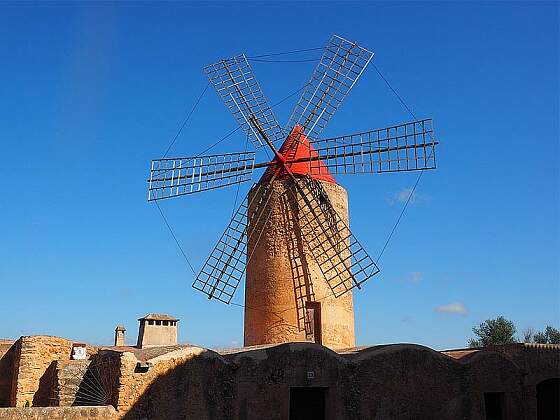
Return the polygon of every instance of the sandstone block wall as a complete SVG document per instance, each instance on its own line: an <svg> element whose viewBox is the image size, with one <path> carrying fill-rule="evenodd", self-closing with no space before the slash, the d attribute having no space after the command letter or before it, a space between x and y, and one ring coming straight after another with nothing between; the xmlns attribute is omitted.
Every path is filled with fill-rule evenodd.
<svg viewBox="0 0 560 420"><path fill-rule="evenodd" d="M208 351L193 351L188 355L180 351L167 359L161 359L149 370L143 373L134 367L137 361L130 352L122 360L127 372L121 380L120 414L124 420L180 418L250 420L254 419L285 420L289 418L291 387L320 387L326 390L326 411L328 420L398 419L485 420L484 392L503 392L505 416L509 419L537 418L533 415L526 415L528 407L535 404L524 382L525 372L503 354L491 351L481 351L460 359L454 359L425 347L414 345L396 345L380 346L342 355L316 345L307 343L293 343L221 355ZM558 371L548 370L546 374L549 378L559 375ZM541 364L538 355L533 358L535 364ZM552 356L558 358L558 348Z"/></svg>
<svg viewBox="0 0 560 420"><path fill-rule="evenodd" d="M120 360L120 373L118 389L118 400L116 406L119 412L129 418L146 418L147 410L156 404L152 397L176 400L181 395L189 395L189 403L192 407L196 407L204 400L203 396L206 390L201 384L192 384L187 380L171 385L164 378L171 372L175 372L178 367L185 366L194 368L196 364L191 365L191 361L196 358L201 358L203 354L207 352L215 355L215 353L196 347L191 347L177 350L149 360L150 368L142 367L138 365L146 362L139 361L132 353L122 353ZM168 404L163 404L158 412L163 418L175 418L176 413L168 409ZM211 381L216 374L216 370L207 370L199 373ZM152 395L149 390L154 387L159 389ZM147 394L151 394L149 402L142 397ZM203 415L205 409L201 408L197 415ZM186 418L204 418L195 416Z"/></svg>
<svg viewBox="0 0 560 420"><path fill-rule="evenodd" d="M89 420L113 420L117 418L116 411L111 405L107 407L54 407L0 408L0 420Z"/></svg>
<svg viewBox="0 0 560 420"><path fill-rule="evenodd" d="M53 403L56 365L54 362L60 360L70 360L73 341L67 339L50 336L23 336L18 340L15 356L16 360L11 392L10 406L21 407L28 403L33 406L48 406ZM87 351L90 355L96 352L96 347L88 346Z"/></svg>
<svg viewBox="0 0 560 420"><path fill-rule="evenodd" d="M16 344L14 340L0 340L0 407L6 407L10 406L10 401L11 389L13 380L16 351Z"/></svg>

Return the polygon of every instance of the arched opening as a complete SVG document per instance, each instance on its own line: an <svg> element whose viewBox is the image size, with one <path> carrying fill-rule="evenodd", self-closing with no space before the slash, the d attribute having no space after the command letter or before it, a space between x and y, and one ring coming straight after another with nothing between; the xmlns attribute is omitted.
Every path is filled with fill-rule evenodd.
<svg viewBox="0 0 560 420"><path fill-rule="evenodd" d="M551 378L541 382L536 386L537 392L537 420L556 420L560 418L560 378Z"/></svg>

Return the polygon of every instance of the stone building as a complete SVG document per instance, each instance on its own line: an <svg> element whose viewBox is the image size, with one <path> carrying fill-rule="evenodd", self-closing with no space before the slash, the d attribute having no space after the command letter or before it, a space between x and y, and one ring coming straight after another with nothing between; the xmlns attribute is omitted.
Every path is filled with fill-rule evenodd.
<svg viewBox="0 0 560 420"><path fill-rule="evenodd" d="M303 419L332 420L407 419L422 420L559 419L560 345L517 344L485 348L438 351L414 344L381 345L333 351L319 344L304 342L215 351L191 345L158 346L140 349L136 347L87 347L89 360L70 360L72 341L56 337L29 336L13 341L0 341L0 406L18 408L0 409L0 419L125 419L173 419L290 420ZM111 405L116 409L92 409L85 414L80 406L95 403ZM96 376L103 400L89 400ZM21 408L28 403L35 408Z"/></svg>
<svg viewBox="0 0 560 420"><path fill-rule="evenodd" d="M139 319L139 328L137 346L139 348L143 348L157 346L177 345L177 324L179 320L167 314L159 314L151 313Z"/></svg>

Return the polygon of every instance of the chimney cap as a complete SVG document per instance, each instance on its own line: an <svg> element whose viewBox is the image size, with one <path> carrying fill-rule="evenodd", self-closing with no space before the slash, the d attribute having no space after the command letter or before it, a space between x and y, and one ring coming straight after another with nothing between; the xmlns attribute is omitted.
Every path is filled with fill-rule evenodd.
<svg viewBox="0 0 560 420"><path fill-rule="evenodd" d="M115 331L126 331L125 327L122 325L117 325L117 328L116 326Z"/></svg>
<svg viewBox="0 0 560 420"><path fill-rule="evenodd" d="M143 317L138 319L139 321L146 320L161 320L174 321L178 321L180 320L167 314L150 313Z"/></svg>

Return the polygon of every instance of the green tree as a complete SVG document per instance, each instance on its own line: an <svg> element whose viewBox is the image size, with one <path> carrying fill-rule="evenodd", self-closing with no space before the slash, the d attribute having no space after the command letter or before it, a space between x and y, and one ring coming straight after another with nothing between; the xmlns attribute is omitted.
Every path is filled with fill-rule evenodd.
<svg viewBox="0 0 560 420"><path fill-rule="evenodd" d="M547 325L544 331L536 333L533 339L535 343L544 344L560 344L560 331L557 329L549 325Z"/></svg>
<svg viewBox="0 0 560 420"><path fill-rule="evenodd" d="M560 331L557 329L553 327L547 325L545 332L548 338L548 342L551 344L560 344Z"/></svg>
<svg viewBox="0 0 560 420"><path fill-rule="evenodd" d="M477 338L470 339L468 343L470 348L483 347L490 345L499 345L515 343L517 342L515 336L516 332L516 328L513 322L504 318L502 315L494 319L489 319L481 323L478 327L476 326L472 329Z"/></svg>

